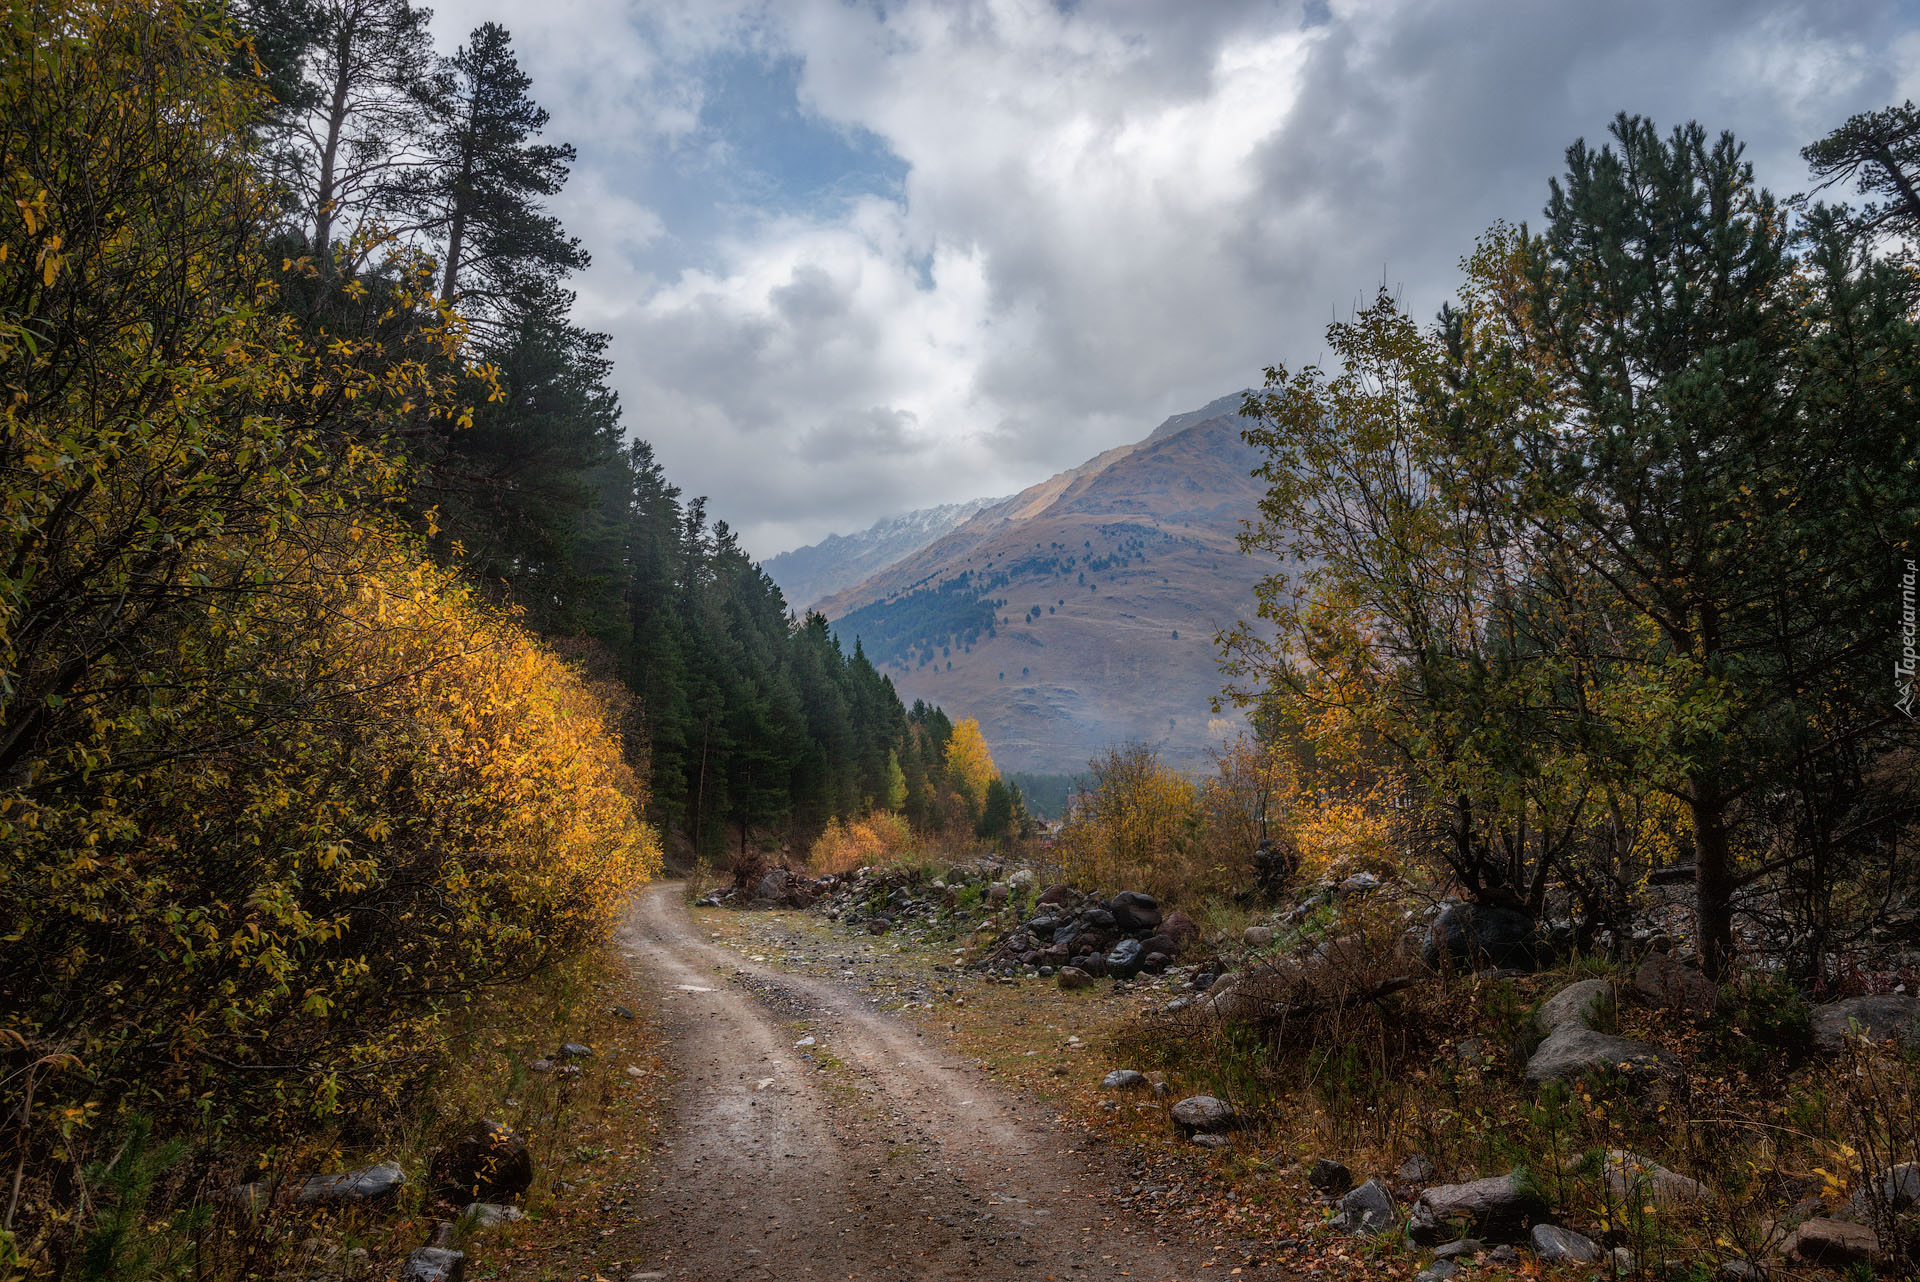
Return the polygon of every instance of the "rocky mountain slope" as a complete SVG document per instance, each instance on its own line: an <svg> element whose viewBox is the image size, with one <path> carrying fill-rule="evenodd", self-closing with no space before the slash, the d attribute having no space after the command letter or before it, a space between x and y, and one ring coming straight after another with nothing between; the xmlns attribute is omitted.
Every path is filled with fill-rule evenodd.
<svg viewBox="0 0 1920 1282"><path fill-rule="evenodd" d="M1259 456L1240 440L1239 394L1166 421L1143 440L1111 450L982 511L925 547L820 604L849 646L855 636L907 699L924 698L978 720L1002 769L1077 771L1102 748L1134 738L1154 743L1170 761L1198 765L1238 721L1207 706L1219 688L1214 635L1251 610L1253 584L1270 566L1241 554L1235 541L1242 522L1254 516L1261 489L1249 475Z"/></svg>
<svg viewBox="0 0 1920 1282"><path fill-rule="evenodd" d="M761 565L780 588L789 606L800 614L824 598L851 588L921 549L986 508L1005 501L1001 498L985 498L913 511L879 521L867 529L850 535L832 535L821 542L778 554Z"/></svg>

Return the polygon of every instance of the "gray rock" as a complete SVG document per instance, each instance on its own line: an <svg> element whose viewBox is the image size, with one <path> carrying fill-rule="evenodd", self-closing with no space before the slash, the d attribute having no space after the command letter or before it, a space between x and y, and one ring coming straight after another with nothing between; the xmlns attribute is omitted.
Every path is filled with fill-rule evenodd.
<svg viewBox="0 0 1920 1282"><path fill-rule="evenodd" d="M1005 882L994 882L989 885L986 894L987 902L995 906L1004 905L1009 901L1011 893L1010 887Z"/></svg>
<svg viewBox="0 0 1920 1282"><path fill-rule="evenodd" d="M1190 1132L1226 1130L1235 1126L1237 1116L1231 1105L1215 1097L1202 1095L1182 1099L1172 1107L1171 1114L1173 1121Z"/></svg>
<svg viewBox="0 0 1920 1282"><path fill-rule="evenodd" d="M466 1256L461 1251L440 1247L427 1246L416 1249L408 1256L401 1274L401 1282L462 1282L465 1276Z"/></svg>
<svg viewBox="0 0 1920 1282"><path fill-rule="evenodd" d="M1463 1256L1478 1256L1484 1249L1481 1240L1474 1238L1462 1238L1434 1247L1433 1255L1436 1260L1448 1260Z"/></svg>
<svg viewBox="0 0 1920 1282"><path fill-rule="evenodd" d="M1580 1025L1564 1025L1540 1044L1527 1064L1525 1077L1536 1083L1576 1078L1589 1073L1616 1073L1640 1081L1679 1076L1680 1069L1659 1050L1645 1044L1621 1037L1599 1033Z"/></svg>
<svg viewBox="0 0 1920 1282"><path fill-rule="evenodd" d="M591 1047L581 1043L573 1042L567 1042L558 1047L557 1058L563 1060L568 1060L592 1057L594 1053Z"/></svg>
<svg viewBox="0 0 1920 1282"><path fill-rule="evenodd" d="M1563 1027L1571 1025L1590 1028L1614 1003L1613 985L1604 980L1592 979L1575 983L1557 993L1543 1004L1535 1016L1536 1027L1544 1035L1549 1035Z"/></svg>
<svg viewBox="0 0 1920 1282"><path fill-rule="evenodd" d="M1634 988L1646 1001L1658 1008L1682 1011L1700 1017L1712 1015L1724 1002L1717 986L1695 967L1683 963L1670 953L1654 952L1645 959L1635 973Z"/></svg>
<svg viewBox="0 0 1920 1282"><path fill-rule="evenodd" d="M1243 931L1242 942L1246 947L1258 949L1269 947L1274 940L1275 932L1273 928L1264 926L1250 926Z"/></svg>
<svg viewBox="0 0 1920 1282"><path fill-rule="evenodd" d="M1332 1227L1340 1231L1369 1236L1383 1232L1397 1224L1399 1219L1398 1209L1388 1188L1377 1179L1370 1179L1342 1196L1338 1204L1339 1209L1331 1222Z"/></svg>
<svg viewBox="0 0 1920 1282"><path fill-rule="evenodd" d="M1362 871L1349 876L1339 884L1338 891L1343 895L1363 894L1377 889L1381 884L1378 876L1370 872Z"/></svg>
<svg viewBox="0 0 1920 1282"><path fill-rule="evenodd" d="M1162 914L1155 898L1143 892L1126 891L1116 895L1106 905L1107 911L1111 913L1117 926L1129 932L1151 931L1161 925Z"/></svg>
<svg viewBox="0 0 1920 1282"><path fill-rule="evenodd" d="M1075 966L1065 966L1058 970L1055 977L1057 983L1060 988L1069 990L1084 989L1092 984L1094 978L1085 971Z"/></svg>
<svg viewBox="0 0 1920 1282"><path fill-rule="evenodd" d="M405 1183L405 1174L397 1163L383 1162L364 1168L339 1174L311 1176L304 1180L296 1196L297 1202L307 1205L333 1205L368 1202L392 1197Z"/></svg>
<svg viewBox="0 0 1920 1282"><path fill-rule="evenodd" d="M1855 998L1819 1006L1810 1013L1815 1044L1826 1049L1839 1049L1848 1036L1861 1036L1876 1041L1892 1039L1909 1048L1920 1048L1920 999L1904 994L1885 994Z"/></svg>
<svg viewBox="0 0 1920 1282"><path fill-rule="evenodd" d="M1417 1244L1429 1245L1450 1240L1461 1227L1481 1236L1514 1237L1547 1215L1547 1203L1533 1181L1518 1170L1507 1174L1458 1184L1438 1185L1425 1189L1411 1211L1408 1233Z"/></svg>
<svg viewBox="0 0 1920 1282"><path fill-rule="evenodd" d="M1127 979L1137 975L1145 964L1145 948L1139 940L1123 939L1106 955L1107 973L1116 978Z"/></svg>
<svg viewBox="0 0 1920 1282"><path fill-rule="evenodd" d="M1119 1069L1107 1073L1101 1081L1102 1088L1119 1090L1144 1088L1149 1084L1145 1075L1135 1070L1127 1069Z"/></svg>
<svg viewBox="0 0 1920 1282"><path fill-rule="evenodd" d="M1438 968L1443 962L1473 970L1498 969L1534 970L1538 964L1540 947L1535 924L1526 914L1516 910L1482 904L1455 904L1444 910L1434 922L1423 948L1423 959L1430 968Z"/></svg>
<svg viewBox="0 0 1920 1282"><path fill-rule="evenodd" d="M464 1209L463 1215L472 1231L490 1230L521 1221L525 1216L519 1208L510 1205L481 1202L469 1203Z"/></svg>
<svg viewBox="0 0 1920 1282"><path fill-rule="evenodd" d="M1907 1162L1885 1168L1852 1196L1847 1205L1846 1219L1864 1222L1870 1218L1878 1204L1880 1210L1896 1213L1903 1212L1920 1203L1920 1163Z"/></svg>
<svg viewBox="0 0 1920 1282"><path fill-rule="evenodd" d="M1492 1249L1487 1256L1488 1262L1509 1266L1519 1263L1520 1258L1519 1254L1512 1246L1503 1244Z"/></svg>
<svg viewBox="0 0 1920 1282"><path fill-rule="evenodd" d="M553 1072L555 1066L552 1060L545 1058L540 1058L532 1062L528 1067L530 1072L538 1074L547 1074Z"/></svg>
<svg viewBox="0 0 1920 1282"><path fill-rule="evenodd" d="M1561 1227L1549 1224L1535 1224L1531 1230L1531 1240L1535 1253L1542 1262L1551 1263L1567 1262L1580 1263L1598 1263L1605 1255L1599 1245L1583 1235Z"/></svg>
<svg viewBox="0 0 1920 1282"><path fill-rule="evenodd" d="M1636 1258L1632 1250L1626 1247L1615 1247L1608 1254L1608 1261L1613 1272L1618 1276L1633 1275L1636 1271Z"/></svg>
<svg viewBox="0 0 1920 1282"><path fill-rule="evenodd" d="M1308 1184L1329 1196L1339 1196L1354 1186L1354 1180L1350 1169L1342 1163L1326 1158L1318 1158L1312 1164L1307 1175Z"/></svg>
<svg viewBox="0 0 1920 1282"><path fill-rule="evenodd" d="M1602 1162L1603 1179L1612 1197L1629 1208L1636 1208L1648 1201L1663 1209L1705 1203L1709 1197L1709 1191L1703 1184L1624 1150L1615 1149L1608 1152Z"/></svg>
<svg viewBox="0 0 1920 1282"><path fill-rule="evenodd" d="M1228 1136L1210 1133L1198 1133L1192 1136L1192 1143L1212 1149L1219 1149L1227 1147L1232 1143Z"/></svg>
<svg viewBox="0 0 1920 1282"><path fill-rule="evenodd" d="M1830 1218L1819 1217L1803 1222L1786 1241L1783 1252L1787 1257L1815 1266L1842 1268L1852 1265L1877 1263L1880 1257L1880 1247L1877 1235L1867 1227Z"/></svg>
<svg viewBox="0 0 1920 1282"><path fill-rule="evenodd" d="M1399 1179L1414 1184L1425 1184L1435 1178L1437 1171L1433 1164L1422 1154L1417 1153L1408 1156L1397 1169L1396 1173Z"/></svg>
<svg viewBox="0 0 1920 1282"><path fill-rule="evenodd" d="M1437 1260L1430 1266L1414 1275L1414 1282L1447 1282L1460 1271L1460 1265L1452 1259Z"/></svg>
<svg viewBox="0 0 1920 1282"><path fill-rule="evenodd" d="M1009 876L1007 884L1012 891L1023 892L1030 890L1036 883L1036 875L1031 869L1021 868Z"/></svg>

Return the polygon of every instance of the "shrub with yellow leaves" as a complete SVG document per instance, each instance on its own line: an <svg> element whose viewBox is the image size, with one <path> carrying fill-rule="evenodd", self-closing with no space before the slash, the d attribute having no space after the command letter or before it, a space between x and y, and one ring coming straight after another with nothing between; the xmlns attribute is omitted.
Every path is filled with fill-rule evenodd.
<svg viewBox="0 0 1920 1282"><path fill-rule="evenodd" d="M913 834L903 815L877 809L864 818L843 824L837 820L831 820L809 850L808 867L815 875L844 874L865 866L892 863L907 856L915 847Z"/></svg>

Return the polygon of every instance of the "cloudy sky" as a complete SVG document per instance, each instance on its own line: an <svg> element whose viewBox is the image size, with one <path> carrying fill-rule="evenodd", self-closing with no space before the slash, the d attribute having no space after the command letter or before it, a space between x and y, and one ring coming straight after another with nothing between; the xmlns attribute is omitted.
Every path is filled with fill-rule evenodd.
<svg viewBox="0 0 1920 1282"><path fill-rule="evenodd" d="M1536 219L1567 144L1630 109L1666 125L1691 118L1742 137L1763 181L1785 194L1808 185L1797 150L1854 112L1920 96L1920 3L1909 0L615 0L439 0L435 23L443 50L488 18L508 25L556 137L580 149L572 183L554 207L595 256L579 285L578 320L610 333L628 431L652 441L671 478L736 527L760 557L909 508L1015 490L1259 378L1265 365L1317 360L1324 326L1386 283L1426 316L1447 296L1474 236L1496 219Z"/></svg>

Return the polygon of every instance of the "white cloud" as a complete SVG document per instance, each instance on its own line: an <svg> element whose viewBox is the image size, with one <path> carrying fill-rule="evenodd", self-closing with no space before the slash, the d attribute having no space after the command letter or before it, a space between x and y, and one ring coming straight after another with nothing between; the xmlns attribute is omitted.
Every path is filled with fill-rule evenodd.
<svg viewBox="0 0 1920 1282"><path fill-rule="evenodd" d="M1315 358L1322 327L1385 281L1423 313L1441 302L1474 235L1496 218L1535 219L1564 147L1580 134L1597 140L1617 109L1737 131L1768 182L1789 191L1804 183L1796 149L1849 114L1912 94L1917 19L1892 0L1542 6L1526 0L1335 0L1327 22L1305 27L1297 3L1048 3L1044 0L754 3L468 0L443 5L443 33L492 16L510 25L557 133L581 146L581 165L559 210L596 256L581 286L581 319L608 330L630 430L651 440L676 483L701 494L763 555L909 507L1010 491L1258 377L1262 365ZM720 164L742 164L748 141L706 119L719 58L798 62L797 102L788 105L794 156L819 135L878 139L906 170L898 193L796 202L779 181L743 184L699 205Z"/></svg>

